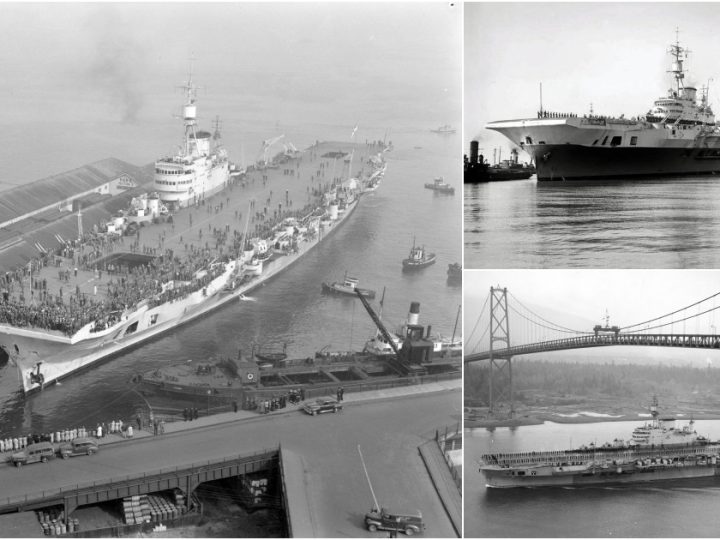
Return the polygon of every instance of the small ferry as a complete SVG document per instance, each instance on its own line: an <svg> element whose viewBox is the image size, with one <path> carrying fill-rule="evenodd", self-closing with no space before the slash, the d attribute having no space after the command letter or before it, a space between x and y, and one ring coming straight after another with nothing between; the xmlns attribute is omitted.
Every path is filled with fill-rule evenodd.
<svg viewBox="0 0 720 540"><path fill-rule="evenodd" d="M452 134L456 132L457 130L451 126L447 124L441 126L436 129L431 130L431 132L439 134Z"/></svg>

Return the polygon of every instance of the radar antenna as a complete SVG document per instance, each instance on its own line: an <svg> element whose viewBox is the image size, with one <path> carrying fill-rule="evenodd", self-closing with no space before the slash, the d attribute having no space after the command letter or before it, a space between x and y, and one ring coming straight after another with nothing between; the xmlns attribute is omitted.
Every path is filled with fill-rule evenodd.
<svg viewBox="0 0 720 540"><path fill-rule="evenodd" d="M679 28L676 27L676 42L670 45L668 52L675 58L671 65L671 69L667 73L673 73L676 81L677 89L678 96L684 87L683 80L685 76L685 71L683 68L683 54L686 60L691 51L688 49L681 46L679 42Z"/></svg>

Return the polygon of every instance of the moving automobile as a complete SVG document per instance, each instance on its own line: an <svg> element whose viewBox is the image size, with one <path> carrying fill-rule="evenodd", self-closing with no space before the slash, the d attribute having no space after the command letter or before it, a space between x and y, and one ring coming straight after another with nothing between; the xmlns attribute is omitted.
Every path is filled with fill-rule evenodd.
<svg viewBox="0 0 720 540"><path fill-rule="evenodd" d="M408 512L391 512L383 507L379 512L375 508L365 515L365 521L367 528L371 533L380 530L400 532L404 532L408 537L425 530L425 525L422 519L422 515L420 511Z"/></svg>
<svg viewBox="0 0 720 540"><path fill-rule="evenodd" d="M309 414L314 415L321 413L330 412L334 413L342 409L342 404L333 398L322 398L311 402L307 402L302 408Z"/></svg>
<svg viewBox="0 0 720 540"><path fill-rule="evenodd" d="M21 467L22 465L40 462L44 463L55 457L55 450L53 445L48 442L38 442L40 443L31 444L19 452L12 454L11 461L16 467Z"/></svg>
<svg viewBox="0 0 720 540"><path fill-rule="evenodd" d="M58 452L63 459L68 459L66 458L82 455L91 455L94 453L98 452L99 448L97 442L91 438L85 437L81 437L75 439L69 443L61 445Z"/></svg>

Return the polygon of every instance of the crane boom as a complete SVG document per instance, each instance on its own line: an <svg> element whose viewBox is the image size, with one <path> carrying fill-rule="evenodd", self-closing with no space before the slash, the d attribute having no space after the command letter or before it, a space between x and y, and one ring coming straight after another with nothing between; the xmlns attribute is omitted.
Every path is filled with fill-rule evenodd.
<svg viewBox="0 0 720 540"><path fill-rule="evenodd" d="M358 289L355 289L355 293L361 301L364 307L376 325L378 329L390 345L397 356L399 352L394 340L380 319L365 298Z"/></svg>

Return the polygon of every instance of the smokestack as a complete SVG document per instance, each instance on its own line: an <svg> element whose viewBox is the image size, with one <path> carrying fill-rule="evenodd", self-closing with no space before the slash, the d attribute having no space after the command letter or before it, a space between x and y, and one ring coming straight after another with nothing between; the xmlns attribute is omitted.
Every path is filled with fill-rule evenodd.
<svg viewBox="0 0 720 540"><path fill-rule="evenodd" d="M417 325L419 320L420 302L411 302L410 309L408 316L408 325Z"/></svg>
<svg viewBox="0 0 720 540"><path fill-rule="evenodd" d="M429 339L430 339L431 329L432 328L431 325L428 325L427 330L426 338Z"/></svg>
<svg viewBox="0 0 720 540"><path fill-rule="evenodd" d="M518 152L516 148L513 148L511 151L511 161L513 164L517 164L518 162Z"/></svg>
<svg viewBox="0 0 720 540"><path fill-rule="evenodd" d="M471 140L470 151L470 163L475 165L478 161L479 146L479 142L477 140L473 140L472 142Z"/></svg>

